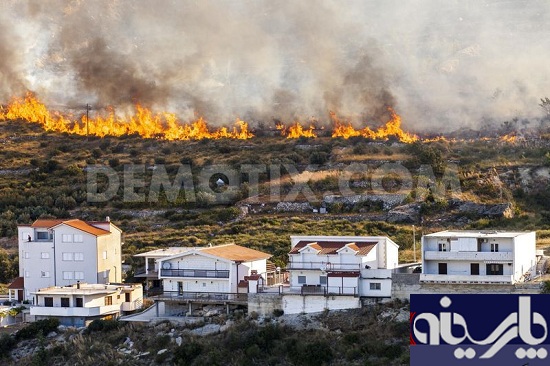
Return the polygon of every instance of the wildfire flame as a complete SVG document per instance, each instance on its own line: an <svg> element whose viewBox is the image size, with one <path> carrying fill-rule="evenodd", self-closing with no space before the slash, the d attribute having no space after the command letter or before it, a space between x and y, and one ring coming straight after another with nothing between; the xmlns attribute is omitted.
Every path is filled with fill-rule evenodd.
<svg viewBox="0 0 550 366"><path fill-rule="evenodd" d="M517 136L509 134L506 134L506 135L499 137L500 141L508 143L515 143L517 140Z"/></svg>
<svg viewBox="0 0 550 366"><path fill-rule="evenodd" d="M406 143L411 143L418 140L417 136L406 132L401 129L401 118L393 109L389 108L388 109L391 115L391 119L385 125L380 127L375 131L367 127L357 131L350 123L342 123L334 112L330 112L330 116L334 126L332 134L332 137L342 137L346 139L356 136L361 136L369 139L382 140L386 140L391 137L395 137L400 141Z"/></svg>
<svg viewBox="0 0 550 366"><path fill-rule="evenodd" d="M100 137L136 134L145 138L157 138L169 140L214 139L230 138L235 139L248 139L254 136L250 131L246 122L238 119L231 130L225 127L214 130L210 129L202 117L191 123L180 123L174 113L154 113L149 109L137 104L135 114L126 119L117 116L112 108L108 109L106 116L98 116L87 120L85 115L79 120L73 120L62 115L58 112L52 112L30 92L23 98L13 98L7 107L0 109L0 120L23 120L33 123L38 123L47 131L65 132L74 134L96 136Z"/></svg>
<svg viewBox="0 0 550 366"><path fill-rule="evenodd" d="M313 138L317 137L314 131L316 127L312 125L306 130L299 122L295 122L294 124L287 127L280 123L276 125L276 129L281 130L281 135L286 137L288 139L294 139L302 137Z"/></svg>

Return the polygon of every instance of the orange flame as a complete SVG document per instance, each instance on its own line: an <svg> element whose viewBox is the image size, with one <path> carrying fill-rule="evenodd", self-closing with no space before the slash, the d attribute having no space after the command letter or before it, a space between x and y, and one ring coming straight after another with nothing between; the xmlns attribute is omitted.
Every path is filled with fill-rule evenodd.
<svg viewBox="0 0 550 366"><path fill-rule="evenodd" d="M180 123L174 113L154 113L149 109L137 104L135 114L126 119L115 115L114 110L110 108L105 116L98 116L87 120L85 115L78 121L63 116L58 112L52 112L31 93L27 93L26 98L14 98L7 107L0 109L0 120L15 120L19 119L39 124L47 131L66 132L81 135L88 135L102 137L135 134L145 138L157 138L169 140L214 139L228 138L235 139L248 139L254 136L248 128L248 123L238 119L231 131L224 127L211 131L207 124L202 117L192 123L186 124Z"/></svg>
<svg viewBox="0 0 550 366"><path fill-rule="evenodd" d="M277 130L281 130L281 135L286 137L288 139L294 139L302 137L313 138L317 137L314 131L316 127L312 125L306 130L299 122L295 122L294 124L287 127L282 124L278 123L276 126Z"/></svg>
<svg viewBox="0 0 550 366"><path fill-rule="evenodd" d="M513 143L517 142L517 136L509 134L507 134L505 135L500 137L499 140L502 142Z"/></svg>
<svg viewBox="0 0 550 366"><path fill-rule="evenodd" d="M345 123L341 122L334 112L329 113L334 125L332 137L342 137L346 139L356 136L360 136L371 139L380 140L386 140L391 137L395 137L400 141L406 143L411 143L418 140L417 136L406 132L401 129L401 118L393 109L389 108L388 109L391 115L391 119L385 125L380 127L375 131L371 130L368 126L360 130L356 130L349 122Z"/></svg>

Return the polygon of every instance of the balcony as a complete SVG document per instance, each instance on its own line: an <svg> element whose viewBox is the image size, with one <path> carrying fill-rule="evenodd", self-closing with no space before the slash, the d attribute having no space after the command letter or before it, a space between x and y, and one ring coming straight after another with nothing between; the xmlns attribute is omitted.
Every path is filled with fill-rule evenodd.
<svg viewBox="0 0 550 366"><path fill-rule="evenodd" d="M134 277L145 278L158 278L158 270L153 270L149 269L147 272L145 269L145 267L141 267L136 270Z"/></svg>
<svg viewBox="0 0 550 366"><path fill-rule="evenodd" d="M126 312L138 310L142 308L143 304L143 300L144 299L140 298L134 301L130 302L125 302L121 304L121 310Z"/></svg>
<svg viewBox="0 0 550 366"><path fill-rule="evenodd" d="M113 313L119 312L121 307L119 303L119 305L115 305L92 307L56 307L34 306L31 307L30 314L34 316L51 316L74 317L87 317L98 316Z"/></svg>
<svg viewBox="0 0 550 366"><path fill-rule="evenodd" d="M229 270L214 270L192 269L161 269L161 277L168 277L191 278L229 278Z"/></svg>
<svg viewBox="0 0 550 366"><path fill-rule="evenodd" d="M490 283L505 284L513 284L513 275L455 275L451 274L447 275L441 274L420 274L420 282L429 283L471 283L486 284Z"/></svg>
<svg viewBox="0 0 550 366"><path fill-rule="evenodd" d="M361 264L357 263L342 263L320 262L289 262L287 266L287 270L311 270L328 271L357 271L361 270Z"/></svg>
<svg viewBox="0 0 550 366"><path fill-rule="evenodd" d="M506 261L513 262L513 252L464 252L442 251L424 251L424 260L432 260L447 261L451 260L474 261Z"/></svg>

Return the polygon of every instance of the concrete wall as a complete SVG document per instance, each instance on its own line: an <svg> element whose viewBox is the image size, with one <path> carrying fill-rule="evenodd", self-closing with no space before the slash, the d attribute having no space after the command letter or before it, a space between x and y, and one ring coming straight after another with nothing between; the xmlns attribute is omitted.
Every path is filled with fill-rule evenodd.
<svg viewBox="0 0 550 366"><path fill-rule="evenodd" d="M531 283L527 284L506 285L496 284L454 284L450 285L446 284L420 284L419 279L421 274L408 274L394 273L392 276L392 298L406 299L410 301L410 294L435 294L439 293L444 294L477 294L481 293L494 294L508 294L512 293L519 294L536 294L540 293L540 284Z"/></svg>
<svg viewBox="0 0 550 366"><path fill-rule="evenodd" d="M313 313L317 312L321 312L326 309L331 310L337 310L357 308L361 307L360 299L358 297L348 296L317 296L311 295L305 296L290 294L284 294L282 299L283 305L283 310L285 314Z"/></svg>
<svg viewBox="0 0 550 366"><path fill-rule="evenodd" d="M277 293L272 294L270 293L262 293L258 294L248 294L248 313L256 312L260 315L265 316L272 316L275 309L276 310L283 310L283 296Z"/></svg>
<svg viewBox="0 0 550 366"><path fill-rule="evenodd" d="M531 232L515 237L514 240L514 279L519 280L524 273L529 271L533 277L536 273L536 232Z"/></svg>

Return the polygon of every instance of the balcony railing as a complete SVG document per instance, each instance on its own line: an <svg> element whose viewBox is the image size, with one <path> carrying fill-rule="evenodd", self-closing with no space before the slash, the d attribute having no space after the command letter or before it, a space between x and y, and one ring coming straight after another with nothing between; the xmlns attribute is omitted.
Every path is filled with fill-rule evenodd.
<svg viewBox="0 0 550 366"><path fill-rule="evenodd" d="M481 284L486 283L494 283L509 284L513 283L513 275L458 275L450 274L446 275L442 274L420 274L420 282L445 283L477 283Z"/></svg>
<svg viewBox="0 0 550 366"><path fill-rule="evenodd" d="M141 268L137 268L134 275L136 277L158 277L158 270L153 269L149 269L146 271L145 267L139 267Z"/></svg>
<svg viewBox="0 0 550 366"><path fill-rule="evenodd" d="M169 300L176 301L193 301L211 303L223 303L227 302L234 303L247 303L248 299L248 293L231 293L209 292L188 292L166 291L161 294L150 298L154 300L165 301Z"/></svg>
<svg viewBox="0 0 550 366"><path fill-rule="evenodd" d="M112 313L119 312L121 308L120 304L116 305L112 305L93 307L57 307L35 306L31 306L30 314L36 316L71 316L82 317L97 316Z"/></svg>
<svg viewBox="0 0 550 366"><path fill-rule="evenodd" d="M161 277L180 277L180 278L184 277L199 278L229 278L229 270L213 270L191 269L161 269Z"/></svg>
<svg viewBox="0 0 550 366"><path fill-rule="evenodd" d="M293 270L305 270L310 269L310 270L333 271L359 271L361 268L361 264L357 263L342 263L320 262L289 262L286 269Z"/></svg>
<svg viewBox="0 0 550 366"><path fill-rule="evenodd" d="M299 287L291 287L288 289L289 293L298 293L304 296L309 295L336 296L358 296L358 287L335 286L315 285L304 285Z"/></svg>
<svg viewBox="0 0 550 366"><path fill-rule="evenodd" d="M464 252L442 251L424 251L424 259L429 260L454 260L477 261L489 261L493 260L506 261L513 261L513 252Z"/></svg>

